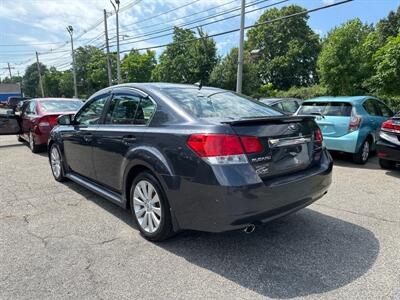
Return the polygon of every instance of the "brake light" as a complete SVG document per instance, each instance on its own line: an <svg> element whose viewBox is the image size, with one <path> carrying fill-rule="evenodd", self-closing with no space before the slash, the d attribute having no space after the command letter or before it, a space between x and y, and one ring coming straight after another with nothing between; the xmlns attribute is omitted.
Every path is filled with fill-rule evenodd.
<svg viewBox="0 0 400 300"><path fill-rule="evenodd" d="M45 116L39 119L39 124L38 122L39 127L52 127L56 125L57 123L57 117L59 116L53 115L55 116L51 115L53 116Z"/></svg>
<svg viewBox="0 0 400 300"><path fill-rule="evenodd" d="M400 133L400 123L398 124L394 123L393 120L388 120L383 123L382 124L381 129L384 131L386 131L394 133Z"/></svg>
<svg viewBox="0 0 400 300"><path fill-rule="evenodd" d="M323 137L322 132L320 129L321 128L317 128L314 133L314 139L315 143L322 145L323 141Z"/></svg>
<svg viewBox="0 0 400 300"><path fill-rule="evenodd" d="M247 163L246 153L248 154L261 152L263 148L258 138L249 136L242 136L219 134L193 134L188 138L187 144L197 155L212 164L236 164Z"/></svg>
<svg viewBox="0 0 400 300"><path fill-rule="evenodd" d="M360 116L356 115L352 115L350 121L348 131L350 132L358 130L361 124L362 118Z"/></svg>

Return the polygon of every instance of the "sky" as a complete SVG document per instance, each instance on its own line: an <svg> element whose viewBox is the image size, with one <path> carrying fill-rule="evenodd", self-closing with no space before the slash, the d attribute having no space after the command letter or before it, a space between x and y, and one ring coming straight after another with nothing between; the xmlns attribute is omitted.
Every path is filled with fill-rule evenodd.
<svg viewBox="0 0 400 300"><path fill-rule="evenodd" d="M7 62L11 67L12 75L23 74L26 67L36 61L35 50L39 53L39 61L49 66L54 66L61 70L69 69L72 60L70 38L65 26L72 25L74 29L74 48L90 44L101 47L105 44L103 13L104 8L107 12L108 33L112 52L116 50L116 22L114 10L109 0L0 0L0 78L8 76ZM128 51L132 48L143 48L166 44L172 41L171 30L172 26L192 27L218 20L225 17L233 16L227 20L204 26L203 30L210 34L214 34L239 27L239 15L240 0L121 0L119 17L121 51ZM400 6L400 0L354 0L354 1L310 14L309 26L322 37L333 28L353 18L359 17L365 23L374 23L387 16L389 12ZM297 4L309 9L341 1L339 0L287 0L283 3L277 4L283 0L246 0L246 25L254 24L267 6L280 7L291 4ZM219 55L223 56L233 47L238 46L239 34L236 32L226 35L215 37ZM156 48L158 56L165 48Z"/></svg>

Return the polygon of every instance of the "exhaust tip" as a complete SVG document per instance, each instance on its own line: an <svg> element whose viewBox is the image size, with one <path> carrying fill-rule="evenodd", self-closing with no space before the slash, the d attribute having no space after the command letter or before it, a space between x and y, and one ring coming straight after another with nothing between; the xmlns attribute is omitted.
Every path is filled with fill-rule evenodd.
<svg viewBox="0 0 400 300"><path fill-rule="evenodd" d="M249 225L244 228L244 232L247 234L251 234L250 233L254 232L255 228L256 228L254 224L251 224Z"/></svg>

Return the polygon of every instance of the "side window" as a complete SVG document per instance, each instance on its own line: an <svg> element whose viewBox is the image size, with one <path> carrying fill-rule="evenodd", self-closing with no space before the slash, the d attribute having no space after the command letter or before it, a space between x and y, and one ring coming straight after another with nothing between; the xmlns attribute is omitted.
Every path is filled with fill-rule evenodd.
<svg viewBox="0 0 400 300"><path fill-rule="evenodd" d="M369 99L365 101L363 105L364 109L366 110L369 115L374 116L379 116L379 113L376 108L375 101L376 100L370 99Z"/></svg>
<svg viewBox="0 0 400 300"><path fill-rule="evenodd" d="M378 106L382 116L385 117L391 117L393 116L393 112L384 104L379 101L377 101Z"/></svg>
<svg viewBox="0 0 400 300"><path fill-rule="evenodd" d="M36 114L36 105L34 101L30 101L26 108L25 113L28 114Z"/></svg>
<svg viewBox="0 0 400 300"><path fill-rule="evenodd" d="M283 108L281 103L280 102L278 103L272 104L271 107L280 111L283 111Z"/></svg>
<svg viewBox="0 0 400 300"><path fill-rule="evenodd" d="M106 124L134 124L135 116L140 100L140 96L130 95L115 95L111 101L108 111L106 115Z"/></svg>
<svg viewBox="0 0 400 300"><path fill-rule="evenodd" d="M107 95L103 95L96 99L86 106L80 111L79 112L76 118L76 120L79 124L88 125L93 125L98 124L101 118L104 106L109 96L107 93Z"/></svg>
<svg viewBox="0 0 400 300"><path fill-rule="evenodd" d="M135 120L135 124L145 124L147 125L154 113L156 108L155 104L148 98L142 98L139 105L136 116Z"/></svg>
<svg viewBox="0 0 400 300"><path fill-rule="evenodd" d="M283 101L282 103L283 111L293 113L297 110L298 106L297 102L296 102L292 100L288 101Z"/></svg>

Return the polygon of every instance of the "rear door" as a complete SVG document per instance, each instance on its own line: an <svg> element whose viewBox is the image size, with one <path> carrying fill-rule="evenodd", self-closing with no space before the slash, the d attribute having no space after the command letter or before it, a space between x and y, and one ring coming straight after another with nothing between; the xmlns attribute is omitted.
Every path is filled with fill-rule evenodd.
<svg viewBox="0 0 400 300"><path fill-rule="evenodd" d="M316 116L316 121L322 132L324 136L331 137L341 137L349 132L349 127L352 111L352 104L347 102L334 102L308 101L303 103L298 113L300 115L320 114L322 116Z"/></svg>
<svg viewBox="0 0 400 300"><path fill-rule="evenodd" d="M105 116L104 124L100 124L94 135L93 154L93 160L96 173L97 181L115 191L120 192L122 188L122 171L127 152L132 148L142 144L143 132L147 126L149 121L155 110L155 103L139 90L128 89L117 89L113 91L113 95L108 106Z"/></svg>
<svg viewBox="0 0 400 300"><path fill-rule="evenodd" d="M13 110L0 109L0 135L11 135L18 134L21 132L20 121L20 117L14 114Z"/></svg>
<svg viewBox="0 0 400 300"><path fill-rule="evenodd" d="M315 143L315 133L318 128L313 117L291 116L284 117L273 117L264 120L240 121L230 123L234 131L241 136L257 136L263 145L263 152L248 155L249 162L254 166L258 175L262 178L264 178L291 173L311 167L316 163L315 161L318 157L317 152L320 153L322 144Z"/></svg>
<svg viewBox="0 0 400 300"><path fill-rule="evenodd" d="M370 127L375 141L377 140L380 128L383 121L376 99L371 98L364 101L363 106L368 115L365 121L366 123L362 125L366 125Z"/></svg>

